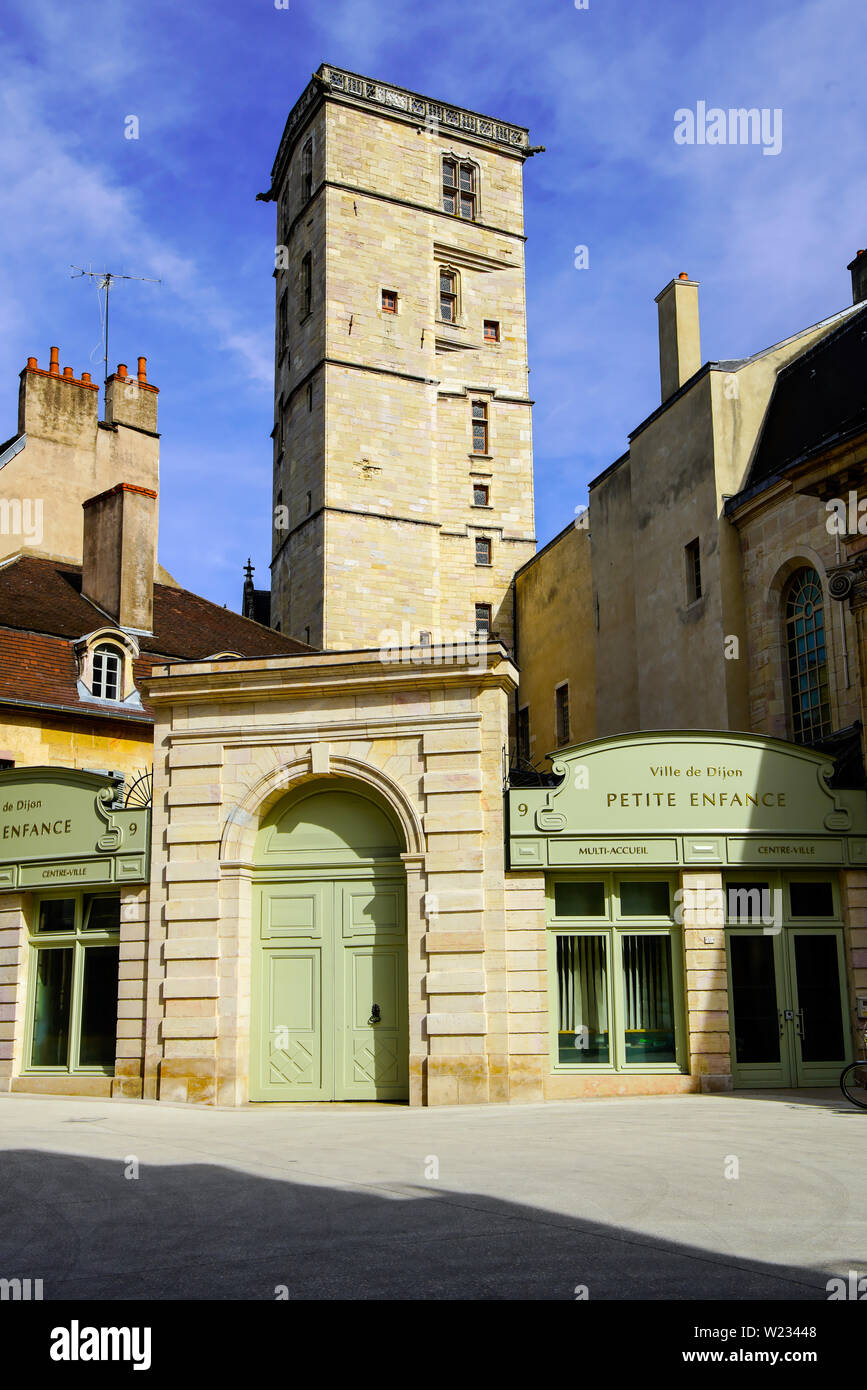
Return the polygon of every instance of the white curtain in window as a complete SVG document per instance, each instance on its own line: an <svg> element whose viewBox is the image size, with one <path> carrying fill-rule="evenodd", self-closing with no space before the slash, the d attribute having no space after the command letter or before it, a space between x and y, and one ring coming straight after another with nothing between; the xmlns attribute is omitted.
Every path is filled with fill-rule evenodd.
<svg viewBox="0 0 867 1390"><path fill-rule="evenodd" d="M592 1033L605 1033L608 1029L606 940L600 936L564 936L558 938L558 970L560 1025L560 1031L577 1032L584 1026Z"/></svg>
<svg viewBox="0 0 867 1390"><path fill-rule="evenodd" d="M626 1005L626 1030L670 1030L672 1026L670 944L669 937L626 935L622 939L624 986Z"/></svg>

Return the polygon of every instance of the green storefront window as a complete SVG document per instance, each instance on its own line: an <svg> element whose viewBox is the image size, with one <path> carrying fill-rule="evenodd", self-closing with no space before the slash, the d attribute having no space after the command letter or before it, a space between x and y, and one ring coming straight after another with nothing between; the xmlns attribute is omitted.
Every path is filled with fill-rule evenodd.
<svg viewBox="0 0 867 1390"><path fill-rule="evenodd" d="M665 881L622 880L619 885L620 910L621 916L640 917L669 917L671 912L669 883Z"/></svg>
<svg viewBox="0 0 867 1390"><path fill-rule="evenodd" d="M554 908L556 917L604 917L606 902L605 884L601 881L583 880L554 882Z"/></svg>
<svg viewBox="0 0 867 1390"><path fill-rule="evenodd" d="M559 1012L558 1035L558 1060L562 1063L607 1065L610 1060L608 1009L608 978L607 941L604 936L558 936L557 941L557 965Z"/></svg>
<svg viewBox="0 0 867 1390"><path fill-rule="evenodd" d="M120 930L120 900L118 895L89 895L84 898L83 926L84 930L116 932Z"/></svg>
<svg viewBox="0 0 867 1390"><path fill-rule="evenodd" d="M37 958L35 1004L31 1063L35 1066L67 1067L73 979L73 949L39 950Z"/></svg>
<svg viewBox="0 0 867 1390"><path fill-rule="evenodd" d="M808 918L835 917L833 887L831 881L804 881L790 880L789 887L791 917L796 918Z"/></svg>
<svg viewBox="0 0 867 1390"><path fill-rule="evenodd" d="M739 925L762 925L771 919L774 902L768 881L738 881L726 880L726 910L728 922Z"/></svg>
<svg viewBox="0 0 867 1390"><path fill-rule="evenodd" d="M76 902L75 898L44 899L39 906L38 928L39 932L70 932L74 930L75 926Z"/></svg>
<svg viewBox="0 0 867 1390"><path fill-rule="evenodd" d="M90 946L83 951L84 960L79 1053L79 1066L113 1067L115 1059L117 1020L118 972L119 949L115 947Z"/></svg>
<svg viewBox="0 0 867 1390"><path fill-rule="evenodd" d="M624 1000L625 1004L625 1057L627 1063L672 1063L676 1061L671 950L671 937L660 935L625 935L621 937Z"/></svg>
<svg viewBox="0 0 867 1390"><path fill-rule="evenodd" d="M33 935L33 991L31 997L30 1067L57 1071L100 1070L110 1072L114 1065L116 1046L119 960L120 894L110 893L45 898L37 903Z"/></svg>

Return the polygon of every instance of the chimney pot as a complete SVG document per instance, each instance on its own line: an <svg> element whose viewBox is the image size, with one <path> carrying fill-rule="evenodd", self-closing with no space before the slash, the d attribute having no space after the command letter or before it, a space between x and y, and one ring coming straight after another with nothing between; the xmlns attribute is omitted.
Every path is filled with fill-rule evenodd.
<svg viewBox="0 0 867 1390"><path fill-rule="evenodd" d="M91 374L86 371L82 372L81 382L88 384L91 382Z"/></svg>
<svg viewBox="0 0 867 1390"><path fill-rule="evenodd" d="M687 272L681 272L678 278L681 280L688 280L689 277Z"/></svg>
<svg viewBox="0 0 867 1390"><path fill-rule="evenodd" d="M74 376L73 368L69 366L65 366L63 369L63 377L68 379Z"/></svg>
<svg viewBox="0 0 867 1390"><path fill-rule="evenodd" d="M27 367L35 369L38 365L36 357L32 356L27 358Z"/></svg>
<svg viewBox="0 0 867 1390"><path fill-rule="evenodd" d="M146 358L139 358L138 373L129 374L127 364L119 363L116 372L108 378L106 385L105 420L107 424L129 425L156 434L157 426L157 409L158 389L146 380Z"/></svg>
<svg viewBox="0 0 867 1390"><path fill-rule="evenodd" d="M55 346L50 347L50 362L49 371L51 375L59 375L59 348Z"/></svg>

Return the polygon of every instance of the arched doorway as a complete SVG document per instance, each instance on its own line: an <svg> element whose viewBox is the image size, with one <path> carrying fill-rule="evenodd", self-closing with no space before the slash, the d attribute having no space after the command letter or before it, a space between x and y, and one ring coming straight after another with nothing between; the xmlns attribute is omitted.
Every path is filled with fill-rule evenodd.
<svg viewBox="0 0 867 1390"><path fill-rule="evenodd" d="M408 1037L406 891L402 834L389 808L367 788L335 779L311 783L282 799L265 817L256 839L254 876L250 1099L254 1101L401 1100L408 1096Z"/></svg>

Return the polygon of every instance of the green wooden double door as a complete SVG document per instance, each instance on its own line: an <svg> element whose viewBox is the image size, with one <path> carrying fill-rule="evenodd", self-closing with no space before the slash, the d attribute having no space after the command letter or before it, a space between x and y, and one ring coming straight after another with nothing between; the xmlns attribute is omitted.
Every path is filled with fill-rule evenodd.
<svg viewBox="0 0 867 1390"><path fill-rule="evenodd" d="M846 973L842 930L786 927L775 933L740 928L728 930L729 995L732 1015L732 1064L734 1084L744 1088L822 1086L836 1085L842 1068L850 1058L851 1047L847 1022Z"/></svg>
<svg viewBox="0 0 867 1390"><path fill-rule="evenodd" d="M257 1101L402 1100L408 1096L408 1024L405 878L372 873L335 879L309 876L257 886L253 956L250 1097Z"/></svg>

